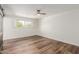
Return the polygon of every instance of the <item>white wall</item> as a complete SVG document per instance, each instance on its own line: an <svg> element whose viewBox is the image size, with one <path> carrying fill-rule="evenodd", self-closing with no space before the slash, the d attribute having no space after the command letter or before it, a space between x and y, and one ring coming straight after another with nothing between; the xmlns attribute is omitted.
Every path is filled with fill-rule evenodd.
<svg viewBox="0 0 79 59"><path fill-rule="evenodd" d="M19 17L8 16L4 17L3 30L3 35L4 33L3 38L4 40L9 39L15 38L24 37L35 35L37 34L37 27L36 29L37 25L37 19L32 19L20 17ZM25 28L21 29L17 29L15 26L16 19L24 20L26 20L24 21L29 20L33 22L33 28L27 29Z"/></svg>
<svg viewBox="0 0 79 59"><path fill-rule="evenodd" d="M50 38L60 41L61 41L72 44L77 45L79 46L79 10L75 10L73 11L61 13L57 15L53 15L40 20L40 31L39 35Z"/></svg>

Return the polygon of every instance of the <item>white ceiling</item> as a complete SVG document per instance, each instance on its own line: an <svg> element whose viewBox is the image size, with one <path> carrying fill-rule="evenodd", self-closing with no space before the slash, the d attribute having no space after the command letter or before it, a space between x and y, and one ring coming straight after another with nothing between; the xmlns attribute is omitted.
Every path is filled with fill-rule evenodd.
<svg viewBox="0 0 79 59"><path fill-rule="evenodd" d="M69 11L75 9L79 9L79 5L67 5L69 4L65 5L61 4L62 5L56 4L3 4L2 6L5 11L5 14L10 15L14 15L23 17L36 18L47 17L45 16L54 15L62 12ZM46 15L44 16L41 15L41 16L36 15L36 10L39 9L43 11L40 11L46 13Z"/></svg>

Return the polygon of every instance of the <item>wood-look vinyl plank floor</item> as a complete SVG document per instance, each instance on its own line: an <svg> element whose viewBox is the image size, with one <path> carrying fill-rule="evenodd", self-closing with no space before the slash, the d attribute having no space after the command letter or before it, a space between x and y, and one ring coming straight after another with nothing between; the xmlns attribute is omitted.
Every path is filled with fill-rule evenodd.
<svg viewBox="0 0 79 59"><path fill-rule="evenodd" d="M13 39L9 40L6 40L2 43L5 43L3 45L3 49L2 53L5 54L78 54L79 52L79 47L77 46L76 46L69 44L58 41L51 39L50 39L43 37L35 35L35 36L26 37Z"/></svg>

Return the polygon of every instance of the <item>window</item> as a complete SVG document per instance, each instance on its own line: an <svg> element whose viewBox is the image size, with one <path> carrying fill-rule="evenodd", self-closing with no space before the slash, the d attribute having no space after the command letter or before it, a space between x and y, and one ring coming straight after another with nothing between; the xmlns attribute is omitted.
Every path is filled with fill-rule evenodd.
<svg viewBox="0 0 79 59"><path fill-rule="evenodd" d="M32 24L33 25L31 21L29 21L17 20L16 23L16 28L32 28Z"/></svg>

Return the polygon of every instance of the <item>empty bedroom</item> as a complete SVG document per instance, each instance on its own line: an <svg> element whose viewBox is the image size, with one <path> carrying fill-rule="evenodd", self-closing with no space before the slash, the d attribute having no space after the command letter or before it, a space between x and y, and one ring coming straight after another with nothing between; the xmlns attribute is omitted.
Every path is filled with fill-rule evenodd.
<svg viewBox="0 0 79 59"><path fill-rule="evenodd" d="M0 10L1 10L0 15L3 13L2 17L3 19L3 40L1 42L3 41L2 45L1 44L0 46L2 46L1 48L1 53L4 54L78 54L79 52L79 5L71 4L2 4Z"/></svg>

